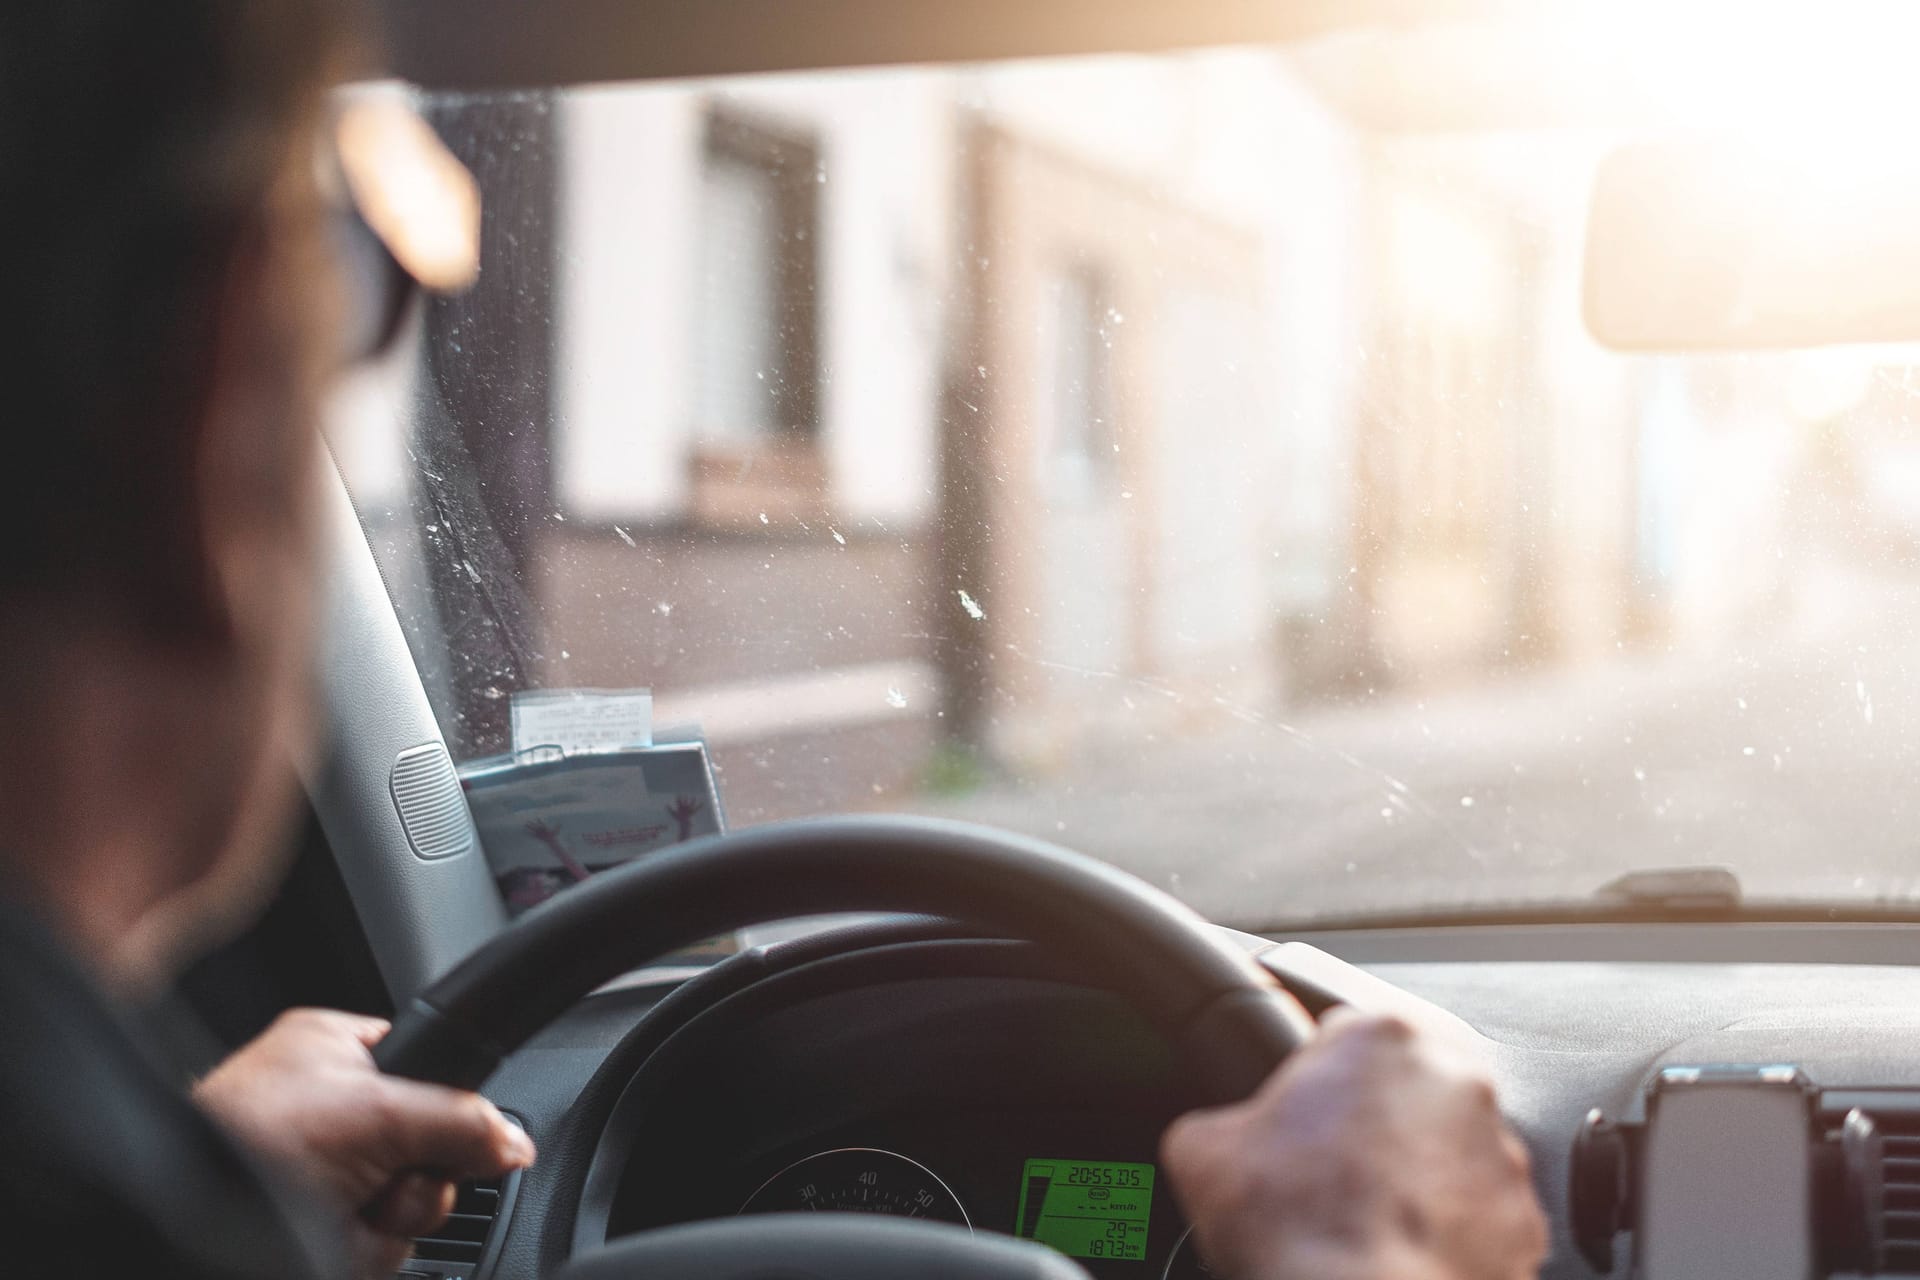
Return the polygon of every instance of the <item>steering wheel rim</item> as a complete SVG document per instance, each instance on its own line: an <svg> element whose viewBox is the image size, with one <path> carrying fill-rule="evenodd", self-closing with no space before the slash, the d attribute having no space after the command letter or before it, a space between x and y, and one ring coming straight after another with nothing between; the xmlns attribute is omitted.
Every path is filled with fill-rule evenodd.
<svg viewBox="0 0 1920 1280"><path fill-rule="evenodd" d="M387 1073L466 1088L478 1088L506 1056L596 987L651 960L734 929L799 916L861 910L939 915L1084 953L1203 1072L1202 1088L1221 1102L1244 1096L1312 1033L1313 1021L1253 959L1188 908L1129 874L1046 842L965 823L922 818L866 816L789 821L692 841L599 876L527 913L412 1000L374 1052Z"/></svg>

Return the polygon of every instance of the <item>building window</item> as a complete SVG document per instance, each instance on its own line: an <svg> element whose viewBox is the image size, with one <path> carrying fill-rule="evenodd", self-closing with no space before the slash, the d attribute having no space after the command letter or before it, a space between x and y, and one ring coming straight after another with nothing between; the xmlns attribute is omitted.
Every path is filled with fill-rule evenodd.
<svg viewBox="0 0 1920 1280"><path fill-rule="evenodd" d="M719 453L739 453L808 437L817 423L817 328L816 319L818 146L802 135L717 112L708 121L701 198L696 314L695 426L702 448Z"/></svg>
<svg viewBox="0 0 1920 1280"><path fill-rule="evenodd" d="M1043 483L1058 498L1087 498L1097 495L1115 471L1115 434L1112 413L1110 340L1103 292L1090 270L1071 270L1057 275L1044 289L1041 353L1043 430L1041 434Z"/></svg>

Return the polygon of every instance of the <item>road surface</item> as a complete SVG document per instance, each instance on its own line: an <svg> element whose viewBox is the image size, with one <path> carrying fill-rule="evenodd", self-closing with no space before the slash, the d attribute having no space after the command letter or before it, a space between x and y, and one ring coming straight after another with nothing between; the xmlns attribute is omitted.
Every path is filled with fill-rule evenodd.
<svg viewBox="0 0 1920 1280"><path fill-rule="evenodd" d="M1736 869L1748 901L1920 902L1920 584L1814 582L1800 594L1792 618L1774 619L1752 641L1723 637L1709 652L1642 654L1575 668L1506 675L1471 687L1237 722L1198 737L1121 740L1084 754L1056 774L1010 781L916 807L1029 832L1097 855L1172 891L1214 919L1254 926L1317 916L1345 917L1579 899L1630 869L1720 863Z"/></svg>

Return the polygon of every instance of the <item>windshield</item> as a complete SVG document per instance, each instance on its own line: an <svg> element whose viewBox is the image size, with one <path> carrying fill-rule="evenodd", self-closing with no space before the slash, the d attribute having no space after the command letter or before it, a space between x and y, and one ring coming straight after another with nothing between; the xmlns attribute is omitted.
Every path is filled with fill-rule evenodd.
<svg viewBox="0 0 1920 1280"><path fill-rule="evenodd" d="M1568 130L1429 135L1371 129L1328 98L1294 54L1264 49L781 76L421 100L484 190L483 270L474 292L428 304L419 349L356 384L350 405L401 404L399 434L375 411L344 411L332 438L456 762L513 751L516 696L551 689L651 690L653 729L707 742L729 826L852 810L954 815L1042 836L1134 871L1219 921L1247 925L1576 907L1635 869L1727 865L1751 906L1915 907L1920 763L1920 416L1905 352L1884 349L1699 357L1610 354L1581 325L1580 268L1587 191L1612 138Z"/></svg>

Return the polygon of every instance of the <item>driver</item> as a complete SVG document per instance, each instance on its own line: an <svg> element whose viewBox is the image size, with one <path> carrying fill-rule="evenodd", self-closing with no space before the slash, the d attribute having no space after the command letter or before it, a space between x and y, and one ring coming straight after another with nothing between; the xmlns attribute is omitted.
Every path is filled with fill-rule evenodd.
<svg viewBox="0 0 1920 1280"><path fill-rule="evenodd" d="M531 1142L478 1095L382 1077L368 1054L384 1024L344 1013L297 1011L191 1086L163 1051L148 1009L188 958L254 916L274 882L296 786L291 764L312 749L316 718L306 675L316 612L317 403L341 356L314 154L324 88L344 71L352 35L337 0L19 0L0 8L0 335L12 461L0 469L0 1204L0 1242L12 1274L298 1280L390 1273L411 1238L445 1218L456 1178L497 1175L534 1159ZM1537 1270L1547 1239L1521 1147L1503 1125L1484 1075L1405 1022L1341 1016L1245 1103L1184 1118L1167 1133L1163 1160L1208 1255L1227 1276L1323 1280L1513 1280Z"/></svg>

